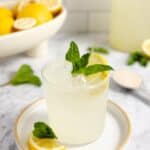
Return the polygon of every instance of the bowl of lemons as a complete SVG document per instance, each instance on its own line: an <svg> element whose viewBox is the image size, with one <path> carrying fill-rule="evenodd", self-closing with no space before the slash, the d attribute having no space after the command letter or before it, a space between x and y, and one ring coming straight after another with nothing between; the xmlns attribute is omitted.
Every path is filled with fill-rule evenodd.
<svg viewBox="0 0 150 150"><path fill-rule="evenodd" d="M11 55L23 52L27 52L28 55L33 56L40 56L44 54L45 48L42 47L46 45L45 42L47 40L55 34L62 26L65 20L67 13L66 9L63 6L61 0L18 0L20 1L15 0L14 1L10 1L0 2L0 53L0 57L10 56Z"/></svg>

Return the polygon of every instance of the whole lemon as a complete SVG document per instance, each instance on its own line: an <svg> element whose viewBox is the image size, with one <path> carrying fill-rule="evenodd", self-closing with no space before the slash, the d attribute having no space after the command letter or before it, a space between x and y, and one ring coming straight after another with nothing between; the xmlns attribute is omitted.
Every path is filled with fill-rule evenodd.
<svg viewBox="0 0 150 150"><path fill-rule="evenodd" d="M8 16L9 17L6 17L0 18L0 35L2 35L7 34L12 32L13 25L14 21L13 18Z"/></svg>
<svg viewBox="0 0 150 150"><path fill-rule="evenodd" d="M26 5L18 14L17 18L27 17L31 17L36 19L38 25L46 22L52 19L53 17L51 13L49 12L48 7L47 7L44 5L40 3L30 3Z"/></svg>
<svg viewBox="0 0 150 150"><path fill-rule="evenodd" d="M8 16L9 17L13 17L13 15L12 11L4 7L0 7L0 18L7 17Z"/></svg>

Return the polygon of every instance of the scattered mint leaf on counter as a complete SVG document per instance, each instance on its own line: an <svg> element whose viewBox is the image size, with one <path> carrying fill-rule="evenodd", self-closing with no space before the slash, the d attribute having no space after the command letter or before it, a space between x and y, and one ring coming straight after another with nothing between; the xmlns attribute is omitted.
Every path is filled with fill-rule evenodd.
<svg viewBox="0 0 150 150"><path fill-rule="evenodd" d="M25 64L21 66L20 67L18 70L13 76L10 80L10 81L0 86L4 86L9 84L11 85L18 86L16 85L27 84L31 84L37 86L41 86L42 83L41 82L40 78L38 76L34 75L34 73L32 69L29 65Z"/></svg>
<svg viewBox="0 0 150 150"><path fill-rule="evenodd" d="M94 64L96 65L92 65L87 67L83 70L83 74L87 76L92 74L100 72L113 70L114 69L110 66L108 65L98 64Z"/></svg>
<svg viewBox="0 0 150 150"><path fill-rule="evenodd" d="M43 139L42 138L58 139L57 138L54 132L53 131L46 123L42 122L37 122L35 123L34 124L34 128L33 132L32 132L35 137Z"/></svg>
<svg viewBox="0 0 150 150"><path fill-rule="evenodd" d="M79 49L77 45L73 40L70 44L70 46L68 52L66 54L66 60L72 63L73 68L72 70L72 74L74 75L83 74L87 76L93 74L100 72L112 70L114 69L110 66L101 64L97 64L89 66L88 67L89 56L90 58L90 53L87 53L80 57L80 54Z"/></svg>
<svg viewBox="0 0 150 150"><path fill-rule="evenodd" d="M141 66L147 67L146 66L148 65L149 59L144 57L143 56L140 60L140 62Z"/></svg>
<svg viewBox="0 0 150 150"><path fill-rule="evenodd" d="M24 84L32 84L36 86L41 86L41 81L39 77L35 75L34 74L33 70L32 69L29 65L25 64L23 65L22 65L12 78L9 83L15 86L17 85Z"/></svg>
<svg viewBox="0 0 150 150"><path fill-rule="evenodd" d="M100 47L89 47L88 50L90 52L96 52L105 54L109 54L109 52L106 48Z"/></svg>
<svg viewBox="0 0 150 150"><path fill-rule="evenodd" d="M144 54L137 51L136 51L132 53L131 53L128 59L127 63L128 65L132 65L136 63L137 61L141 66L146 67L147 66L149 61L150 61L150 58L149 58L145 55Z"/></svg>

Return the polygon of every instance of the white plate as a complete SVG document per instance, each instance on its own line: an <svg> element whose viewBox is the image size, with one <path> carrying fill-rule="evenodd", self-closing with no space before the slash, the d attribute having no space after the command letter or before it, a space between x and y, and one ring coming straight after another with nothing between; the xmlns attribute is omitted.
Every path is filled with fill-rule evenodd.
<svg viewBox="0 0 150 150"><path fill-rule="evenodd" d="M96 141L90 144L78 147L67 147L67 150L121 150L124 148L128 141L131 134L131 124L127 114L116 104L110 101L108 101L107 112L106 126L103 135ZM20 114L17 119L14 130L16 142L17 145L19 150L28 150L27 141L27 140L29 133L31 133L33 125L36 121L42 121L47 122L47 112L44 99L41 99L27 106Z"/></svg>

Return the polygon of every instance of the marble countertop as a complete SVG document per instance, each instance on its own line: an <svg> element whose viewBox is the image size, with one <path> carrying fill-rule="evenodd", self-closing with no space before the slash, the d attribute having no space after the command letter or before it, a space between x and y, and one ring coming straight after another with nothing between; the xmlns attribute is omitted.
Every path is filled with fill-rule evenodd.
<svg viewBox="0 0 150 150"><path fill-rule="evenodd" d="M17 116L21 110L26 105L39 98L43 96L42 89L29 85L22 85L16 87L10 86L0 87L0 150L17 150L14 140L13 135L12 128L13 130L13 125ZM150 150L150 116L149 118L150 110L150 106L146 105L139 99L134 96L129 92L119 89L112 87L110 89L110 98L117 103L123 108L127 111L132 121L133 130L132 137L128 146L127 145L127 150ZM107 35L103 34L60 34L55 36L52 40L49 40L49 59L53 59L59 56L63 56L68 47L68 43L72 40L76 40L83 52L85 52L86 48L91 45L96 44L103 45L107 47ZM20 55L14 56L3 59L0 59L0 83L5 83L9 78L12 72L16 71L17 68L22 64L27 63L33 66L36 73L40 75L40 71L42 67L46 62L44 59L40 59L30 58L22 54ZM123 53L115 51L111 51L110 54L106 56L111 64L115 68L122 68L127 67L126 62L128 54ZM148 81L150 81L150 71L149 67L143 68L136 64L133 66L129 68L131 68L139 73L143 78L145 84L145 88L149 91L150 89L150 85Z"/></svg>

